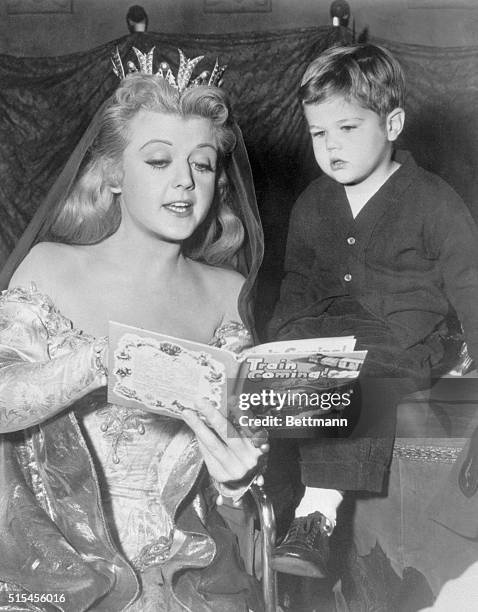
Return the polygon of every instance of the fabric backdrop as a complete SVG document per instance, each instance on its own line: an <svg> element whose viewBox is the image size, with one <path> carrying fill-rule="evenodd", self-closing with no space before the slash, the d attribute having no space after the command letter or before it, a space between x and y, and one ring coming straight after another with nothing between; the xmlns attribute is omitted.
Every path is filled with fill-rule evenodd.
<svg viewBox="0 0 478 612"><path fill-rule="evenodd" d="M262 276L263 285L261 317L266 318L277 292L290 209L299 192L317 174L306 130L296 98L298 84L306 65L333 40L334 33L329 27L262 33L193 36L155 33L135 34L82 53L48 58L21 58L0 54L0 267L4 263L101 102L114 90L117 80L111 70L110 54L117 44L122 57L130 56L133 44L145 52L156 45L156 61L167 60L176 70L178 62L177 47L182 48L188 57L206 55L197 70L211 68L216 56L228 65L223 84L230 93L236 117L243 130L251 159L266 237L266 258ZM474 215L478 219L478 72L478 47L440 48L401 44L378 39L370 40L390 49L403 64L408 82L407 117L402 144L411 150L419 164L441 175L462 195Z"/></svg>

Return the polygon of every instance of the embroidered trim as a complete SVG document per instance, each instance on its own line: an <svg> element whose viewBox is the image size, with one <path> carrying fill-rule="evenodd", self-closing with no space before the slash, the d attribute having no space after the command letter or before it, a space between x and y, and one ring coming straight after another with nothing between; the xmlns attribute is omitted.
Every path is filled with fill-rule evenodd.
<svg viewBox="0 0 478 612"><path fill-rule="evenodd" d="M209 345L219 348L225 348L234 352L239 352L245 348L253 345L252 337L248 329L242 322L234 321L227 321L219 326L215 331L213 338Z"/></svg>
<svg viewBox="0 0 478 612"><path fill-rule="evenodd" d="M103 337L96 340L93 346L94 348L94 366L100 376L105 384L108 376L108 370L107 366L104 362L104 357L105 351L108 346L108 337Z"/></svg>
<svg viewBox="0 0 478 612"><path fill-rule="evenodd" d="M451 464L455 462L463 447L455 447L451 446L447 447L439 446L429 446L411 445L396 443L393 450L393 456L397 458L409 460L436 463L447 463Z"/></svg>
<svg viewBox="0 0 478 612"><path fill-rule="evenodd" d="M82 344L91 343L95 338L79 329L75 328L72 321L66 317L57 309L52 300L47 294L42 293L37 289L36 284L32 282L30 287L28 288L18 286L4 291L0 294L0 304L10 301L28 304L38 309L38 316L47 333L48 348L50 356L53 358L59 350L66 349L73 349Z"/></svg>
<svg viewBox="0 0 478 612"><path fill-rule="evenodd" d="M150 544L144 547L141 551L131 562L134 568L139 572L143 572L150 566L164 563L169 557L173 541L174 531L170 530L169 536L161 536Z"/></svg>
<svg viewBox="0 0 478 612"><path fill-rule="evenodd" d="M112 450L112 457L113 463L118 464L120 461L119 453L120 447L130 441L135 432L143 436L145 432L145 427L142 421L142 413L134 411L133 409L120 407L116 405L108 405L98 410L98 416L104 418L100 428L104 433L104 437L110 439Z"/></svg>

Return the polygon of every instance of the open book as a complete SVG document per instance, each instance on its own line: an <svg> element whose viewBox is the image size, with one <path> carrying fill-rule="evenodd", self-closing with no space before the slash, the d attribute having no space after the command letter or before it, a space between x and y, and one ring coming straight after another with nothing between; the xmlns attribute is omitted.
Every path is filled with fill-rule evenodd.
<svg viewBox="0 0 478 612"><path fill-rule="evenodd" d="M109 365L108 402L133 408L138 407L160 414L180 418L184 409L199 410L198 406L206 398L226 413L229 399L233 396L241 411L265 406L277 411L301 402L318 411L340 406L336 404L330 405L332 392L345 387L350 387L358 376L367 351L354 351L355 338L350 336L274 342L258 345L239 354L223 349L177 338L110 321L109 336ZM327 405L321 400L327 396Z"/></svg>

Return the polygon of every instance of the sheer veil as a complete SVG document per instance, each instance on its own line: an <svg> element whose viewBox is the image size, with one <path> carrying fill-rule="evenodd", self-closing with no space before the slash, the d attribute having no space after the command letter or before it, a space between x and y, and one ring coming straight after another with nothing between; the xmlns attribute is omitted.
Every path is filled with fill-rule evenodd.
<svg viewBox="0 0 478 612"><path fill-rule="evenodd" d="M95 114L90 124L70 156L57 179L52 186L31 220L5 264L0 273L0 290L6 289L14 272L32 247L47 233L54 209L68 193L78 174L81 163L99 131L100 121L106 102L104 102Z"/></svg>
<svg viewBox="0 0 478 612"><path fill-rule="evenodd" d="M244 228L244 242L230 265L247 278L239 297L239 311L242 319L249 328L253 330L253 307L252 300L257 274L263 257L263 236L255 194L251 170L245 145L240 128L236 123L234 127L237 143L226 171L231 189L237 198L235 212L240 218ZM98 133L106 100L98 110L64 167L59 176L49 191L6 262L0 274L0 290L6 289L13 273L34 244L44 239L55 218L55 210L68 193L76 178L84 158Z"/></svg>
<svg viewBox="0 0 478 612"><path fill-rule="evenodd" d="M102 511L102 505L93 463L73 411L68 411L27 430L26 439L17 433L0 435L0 489L5 492L5 503L0 504L0 591L11 584L26 592L67 593L68 609L122 610L134 600L138 592L138 581L130 565L113 544ZM194 610L224 610L224 597L218 598L221 608L208 605L185 570L212 567L204 579L206 583L217 570L217 564L210 563L217 545L226 552L219 554L221 570L231 580L229 567L237 568L238 593L253 594L253 582L235 562L231 541L220 525L202 523L190 504L189 499L177 514L178 527L185 539L173 562L165 568L160 581L167 580L178 601L194 601ZM225 167L232 197L231 206L244 227L244 239L238 250L222 265L236 269L246 277L239 299L239 312L244 323L253 331L253 314L252 297L263 252L263 238L248 157L240 129L235 124L236 146ZM82 168L99 131L106 101L97 112L9 258L0 275L0 289L6 289L13 273L34 244L44 240ZM174 478L168 476L167 485L172 507L182 493L182 486L178 484L178 469L175 463ZM191 455L183 454L186 476L194 481L195 470L201 467L195 456L196 449ZM47 487L56 504L54 508L49 507ZM219 534L217 543L210 537L209 528ZM185 580L172 583L179 573ZM80 524L76 516L87 517ZM81 529L78 525L88 525L88 531ZM236 600L232 591L226 597ZM19 332L12 327L13 338Z"/></svg>

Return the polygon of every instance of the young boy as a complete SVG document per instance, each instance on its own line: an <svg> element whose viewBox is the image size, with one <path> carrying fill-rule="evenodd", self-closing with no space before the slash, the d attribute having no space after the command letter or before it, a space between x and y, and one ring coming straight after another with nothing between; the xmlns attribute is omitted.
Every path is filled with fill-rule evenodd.
<svg viewBox="0 0 478 612"><path fill-rule="evenodd" d="M296 202L291 217L285 264L286 274L270 328L272 339L286 339L355 334L358 349L369 349L360 380L361 400L357 398L349 413L354 419L360 411L359 427L352 438L304 440L299 443L302 481L306 488L293 525L275 555L275 567L281 571L316 576L324 575L327 552L327 537L332 531L344 490L379 492L384 489L393 443L396 404L403 395L429 384L431 369L444 359L443 338L447 331L446 319L452 304L462 324L472 358L478 360L478 235L473 219L458 195L440 178L418 167L409 153L394 150L394 143L404 128L404 77L400 66L387 50L368 44L328 49L310 64L303 77L299 95L311 136L315 158L324 175L310 184Z"/></svg>

